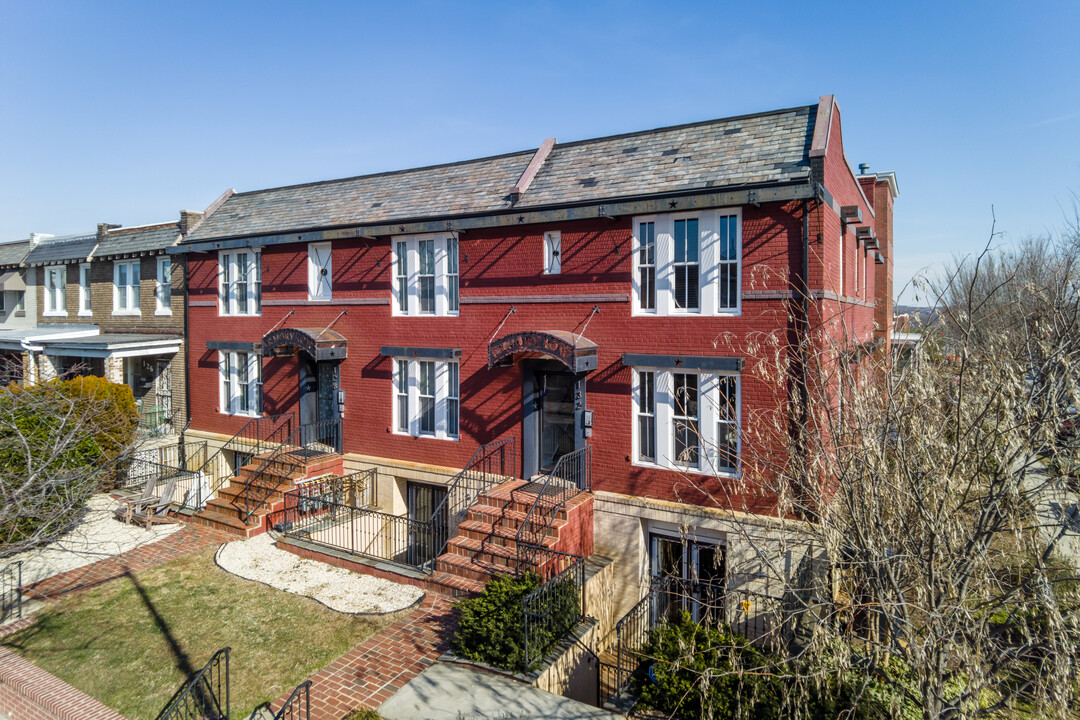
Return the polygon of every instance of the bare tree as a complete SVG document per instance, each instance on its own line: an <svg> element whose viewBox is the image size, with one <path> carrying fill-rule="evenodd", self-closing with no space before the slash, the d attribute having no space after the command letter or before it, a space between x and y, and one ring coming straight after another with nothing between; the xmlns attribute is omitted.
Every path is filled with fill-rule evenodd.
<svg viewBox="0 0 1080 720"><path fill-rule="evenodd" d="M0 559L57 539L81 518L86 502L115 468L115 461L130 449L134 440L137 415L129 389L94 378L39 383L28 387L12 384L0 389Z"/></svg>
<svg viewBox="0 0 1080 720"><path fill-rule="evenodd" d="M797 343L774 333L755 338L749 372L771 387L789 388L779 406L753 411L747 420L740 482L716 504L726 508L746 497L766 498L777 507L774 531L733 512L734 535L728 542L751 550L729 556L729 597L722 611L730 621L742 611L730 601L742 590L769 583L777 596L769 632L756 640L785 658L781 666L738 668L741 674L781 673L794 690L784 698L786 715L804 717L812 695L802 692L835 671L856 678L851 711L872 685L890 687L893 714L918 712L926 720L1003 716L1018 707L1036 717L1065 716L1077 701L1077 658L1080 653L1080 605L1075 564L1058 557L1059 521L1037 513L1041 497L1058 479L1046 471L1046 460L1070 449L1060 443L1061 422L1076 404L1080 354L1080 287L1077 261L1078 233L1061 238L1032 241L1005 255L993 252L956 262L936 288L943 331L927 335L914 352L924 359L895 369L852 331L848 315L807 318L804 303L791 303ZM698 676L701 688L717 679L715 671Z"/></svg>

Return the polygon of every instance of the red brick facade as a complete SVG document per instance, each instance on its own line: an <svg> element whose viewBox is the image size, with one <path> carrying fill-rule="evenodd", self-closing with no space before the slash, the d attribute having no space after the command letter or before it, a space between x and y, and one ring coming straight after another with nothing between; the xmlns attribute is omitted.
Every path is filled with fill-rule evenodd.
<svg viewBox="0 0 1080 720"><path fill-rule="evenodd" d="M189 354L193 429L233 434L248 418L220 413L218 353L206 345L217 341L257 342L274 327L321 328L331 325L348 340L348 358L340 364L341 386L345 393L344 452L461 468L480 444L513 435L523 445L523 378L520 366L487 368L487 346L493 338L520 331L559 330L580 333L598 345L598 368L586 376L586 404L595 419L591 438L593 489L697 504L705 492L722 495L748 510L769 510L760 498L750 501L720 479L639 466L632 463L632 370L621 363L624 353L746 358L741 378L741 419L745 429L756 408L774 407L787 390L757 380L752 372L754 339L789 327L789 299L802 267L806 232L810 287L816 298L810 317L860 342L872 340L877 276L872 253L855 249L854 227L841 224L839 206L859 206L866 224L874 225L874 212L842 153L839 112L833 104L830 134L818 166L825 193L811 200L752 204L742 206L742 312L734 317L632 315L632 220L631 216L504 228L460 232L460 315L452 317L397 317L392 314L391 238L333 240L333 301L318 304L307 301L307 244L268 245L261 250L263 305L259 317L220 317L218 307L218 253L190 252ZM380 346L416 346L461 349L460 441L410 437L392 433L392 359L380 355ZM267 358L263 367L264 413L295 411L298 394L297 364L293 358ZM561 231L562 273L543 275L543 232ZM843 281L838 278L841 236L845 253ZM854 284L856 261L866 285L865 292Z"/></svg>

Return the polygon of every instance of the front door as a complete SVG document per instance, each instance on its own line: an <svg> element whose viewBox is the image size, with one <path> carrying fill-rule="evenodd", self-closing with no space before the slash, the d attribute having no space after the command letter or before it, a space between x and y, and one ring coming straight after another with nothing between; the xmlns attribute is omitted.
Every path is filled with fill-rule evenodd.
<svg viewBox="0 0 1080 720"><path fill-rule="evenodd" d="M325 362L314 362L308 358L299 355L299 397L300 423L305 428L303 440L304 444L318 443L329 446L341 452L341 430L340 423L334 422L339 418L338 405L339 371L340 365L337 361Z"/></svg>
<svg viewBox="0 0 1080 720"><path fill-rule="evenodd" d="M539 468L541 472L551 472L561 457L575 450L575 375L565 372L538 372L536 378L539 403Z"/></svg>
<svg viewBox="0 0 1080 720"><path fill-rule="evenodd" d="M158 359L157 364L156 387L157 404L161 410L163 420L167 422L172 418L172 374L171 361L167 359Z"/></svg>
<svg viewBox="0 0 1080 720"><path fill-rule="evenodd" d="M420 568L433 562L447 539L448 525L448 505L444 502L447 495L447 489L441 486L409 482L407 486L407 501L409 525L409 540L406 563ZM432 520L430 533L424 524Z"/></svg>

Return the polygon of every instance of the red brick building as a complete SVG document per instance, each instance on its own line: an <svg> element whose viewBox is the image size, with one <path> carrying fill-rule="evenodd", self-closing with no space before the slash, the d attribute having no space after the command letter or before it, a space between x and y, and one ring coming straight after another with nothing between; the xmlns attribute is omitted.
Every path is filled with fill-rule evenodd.
<svg viewBox="0 0 1080 720"><path fill-rule="evenodd" d="M512 436L520 449L513 474L524 479L548 473L562 456L590 447L594 550L612 559L627 603L642 581L665 568L689 576L722 574L722 555L736 551L724 510L769 514L769 500L737 488L743 432L753 409L782 402L786 390L754 379L752 336L786 326L790 301L808 286L813 318L843 318L855 344L889 337L893 202L898 192L893 174L855 176L843 152L839 109L831 95L814 105L564 144L547 141L536 150L431 167L231 195L174 250L186 254L188 266L188 344L191 432L220 443L254 416L296 412L302 423L342 420L338 444L348 467L378 467L380 510L418 517L481 445Z"/></svg>

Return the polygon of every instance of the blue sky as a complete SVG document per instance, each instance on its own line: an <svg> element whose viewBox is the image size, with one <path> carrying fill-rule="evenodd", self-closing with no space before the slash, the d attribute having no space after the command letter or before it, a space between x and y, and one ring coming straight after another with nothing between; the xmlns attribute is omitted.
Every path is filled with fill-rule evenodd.
<svg viewBox="0 0 1080 720"><path fill-rule="evenodd" d="M0 241L24 238L31 232L87 232L103 221L132 225L173 219L181 208L202 209L230 186L240 191L451 161L535 147L546 137L571 140L811 103L823 94L835 94L841 107L848 160L897 173L901 193L895 213L897 286L919 269L981 248L988 240L994 207L1000 244L1063 227L1080 187L1080 2L649 3L624 1L520 3L406 2L32 2L0 1Z"/></svg>

